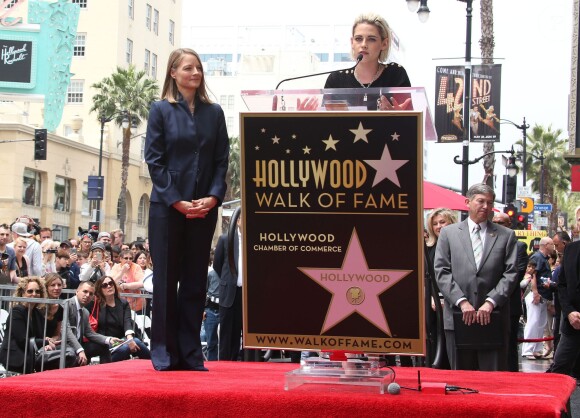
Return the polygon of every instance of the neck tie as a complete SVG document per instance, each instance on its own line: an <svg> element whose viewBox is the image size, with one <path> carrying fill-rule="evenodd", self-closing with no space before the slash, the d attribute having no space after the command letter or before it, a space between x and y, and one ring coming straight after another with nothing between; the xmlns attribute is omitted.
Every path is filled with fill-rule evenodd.
<svg viewBox="0 0 580 418"><path fill-rule="evenodd" d="M472 241L472 245L474 256L475 262L478 269L481 261L482 253L482 242L480 233L480 229L481 229L480 225L476 225L473 230L471 237Z"/></svg>
<svg viewBox="0 0 580 418"><path fill-rule="evenodd" d="M78 309L77 312L77 339L79 339L80 341L81 335L81 309Z"/></svg>

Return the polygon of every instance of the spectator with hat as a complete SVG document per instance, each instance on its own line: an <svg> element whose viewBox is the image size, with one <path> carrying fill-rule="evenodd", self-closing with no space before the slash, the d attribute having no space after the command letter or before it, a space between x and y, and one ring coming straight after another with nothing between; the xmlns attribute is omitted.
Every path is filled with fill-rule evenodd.
<svg viewBox="0 0 580 418"><path fill-rule="evenodd" d="M42 258L42 251L39 243L32 238L32 234L28 232L28 228L26 224L21 222L15 222L11 227L13 242L18 238L22 238L26 243L26 255L30 261L28 268L28 274L32 276L36 276L40 277L42 274L43 259ZM14 248L14 243L8 244L9 247Z"/></svg>
<svg viewBox="0 0 580 418"><path fill-rule="evenodd" d="M101 242L106 245L109 244L111 244L111 236L109 232L104 231L99 233L97 238L97 242Z"/></svg>
<svg viewBox="0 0 580 418"><path fill-rule="evenodd" d="M105 258L105 245L101 242L96 242L91 247L87 263L83 264L81 268L80 275L79 277L81 282L90 281L94 283L101 277L110 273L110 267Z"/></svg>

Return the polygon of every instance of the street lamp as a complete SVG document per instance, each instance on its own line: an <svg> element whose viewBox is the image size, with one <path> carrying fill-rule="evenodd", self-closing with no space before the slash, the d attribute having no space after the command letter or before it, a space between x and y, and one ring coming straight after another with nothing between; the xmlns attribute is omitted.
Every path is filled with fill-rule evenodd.
<svg viewBox="0 0 580 418"><path fill-rule="evenodd" d="M540 150L540 155L538 156L530 152L528 154L537 159L540 161L540 203L543 204L544 202L544 163L545 157L543 151L544 150ZM526 160L524 159L523 165L525 166Z"/></svg>
<svg viewBox="0 0 580 418"><path fill-rule="evenodd" d="M527 121L524 116L522 125L518 125L510 120L504 119L500 119L500 123L508 123L513 125L518 129L522 130L522 158L524 162L522 168L523 186L526 186L527 181L526 174L526 167L525 163L526 157L527 129L531 126L525 122Z"/></svg>
<svg viewBox="0 0 580 418"><path fill-rule="evenodd" d="M457 0L466 4L466 32L465 53L464 76L464 85L463 120L463 150L462 161L468 161L469 157L469 151L470 133L469 124L465 122L469 119L469 112L471 100L471 45L473 0ZM424 22L428 19L429 13L429 9L427 5L427 0L406 0L409 10L413 11L417 11L420 21ZM462 182L461 191L464 196L467 194L468 186L468 164L462 164ZM466 213L462 213L462 217L467 217Z"/></svg>
<svg viewBox="0 0 580 418"><path fill-rule="evenodd" d="M457 164L461 164L464 171L468 170L468 166L476 163L480 161L488 155L501 153L504 154L511 154L508 160L508 164L506 166L508 176L514 178L517 174L519 169L515 163L515 152L512 145L512 147L510 150L496 151L489 152L484 154L483 155L472 160L463 159L459 159L459 155L455 156L453 161ZM506 186L504 182L504 189ZM505 194L505 188L504 191Z"/></svg>
<svg viewBox="0 0 580 418"><path fill-rule="evenodd" d="M112 115L106 116L103 112L99 116L99 120L101 124L100 140L99 157L98 172L98 176L100 183L101 187L104 188L104 180L102 176L103 143L104 133L104 127L106 123L111 122L114 118L118 116L123 115L122 124L123 129L127 129L129 125L128 111L124 110L119 111L115 111ZM102 196L101 199L97 199L96 206L96 222L100 230L101 210L101 204Z"/></svg>

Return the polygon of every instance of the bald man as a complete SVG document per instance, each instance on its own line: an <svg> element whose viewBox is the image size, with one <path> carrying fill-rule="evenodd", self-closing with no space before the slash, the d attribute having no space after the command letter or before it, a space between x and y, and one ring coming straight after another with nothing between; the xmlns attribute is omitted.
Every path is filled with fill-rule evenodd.
<svg viewBox="0 0 580 418"><path fill-rule="evenodd" d="M517 258L516 262L517 272L517 280L518 284L514 289L510 297L510 329L508 343L508 371L519 372L518 351L518 341L519 321L523 312L522 307L522 295L519 283L524 277L528 261L527 248L526 244L519 240L516 243L516 250ZM511 224L511 219L506 213L500 212L495 212L492 222L510 229Z"/></svg>

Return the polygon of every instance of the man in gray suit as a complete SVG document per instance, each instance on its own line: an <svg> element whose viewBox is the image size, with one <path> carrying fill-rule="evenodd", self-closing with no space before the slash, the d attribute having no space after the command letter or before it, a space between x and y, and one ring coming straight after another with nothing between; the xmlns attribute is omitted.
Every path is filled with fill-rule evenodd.
<svg viewBox="0 0 580 418"><path fill-rule="evenodd" d="M241 264L239 261L241 254L241 215L236 223L238 227L235 232L233 243L233 255L237 272L231 271L228 254L232 249L228 248L228 234L223 234L219 239L215 250L213 268L220 278L219 295L219 360L237 361L240 353L240 341L242 329L242 297L242 276L240 270Z"/></svg>
<svg viewBox="0 0 580 418"><path fill-rule="evenodd" d="M509 328L509 298L516 284L517 277L515 236L513 230L491 223L495 194L492 188L484 184L476 184L469 188L466 198L466 205L468 209L468 219L460 223L449 225L441 230L437 246L434 266L437 283L445 299L444 312L444 326L448 352L452 369L493 371L498 370L507 370L507 347ZM490 348L486 347L469 349L465 348L457 349L455 342L457 336L454 327L452 310L459 308L462 313L462 321L468 326L489 326L492 310L499 310L504 344L499 347Z"/></svg>
<svg viewBox="0 0 580 418"><path fill-rule="evenodd" d="M85 307L90 301L94 295L94 285L91 281L80 282L80 284L76 291L76 295L65 302L68 306L68 315L67 340L68 344L73 347L78 357L78 364L82 366L87 364L91 357L99 356L101 363L107 363L111 362L111 355L108 347L113 344L123 342L119 339L114 337L106 337L93 331L89 324L89 312ZM87 338L88 342L83 342L83 338Z"/></svg>

